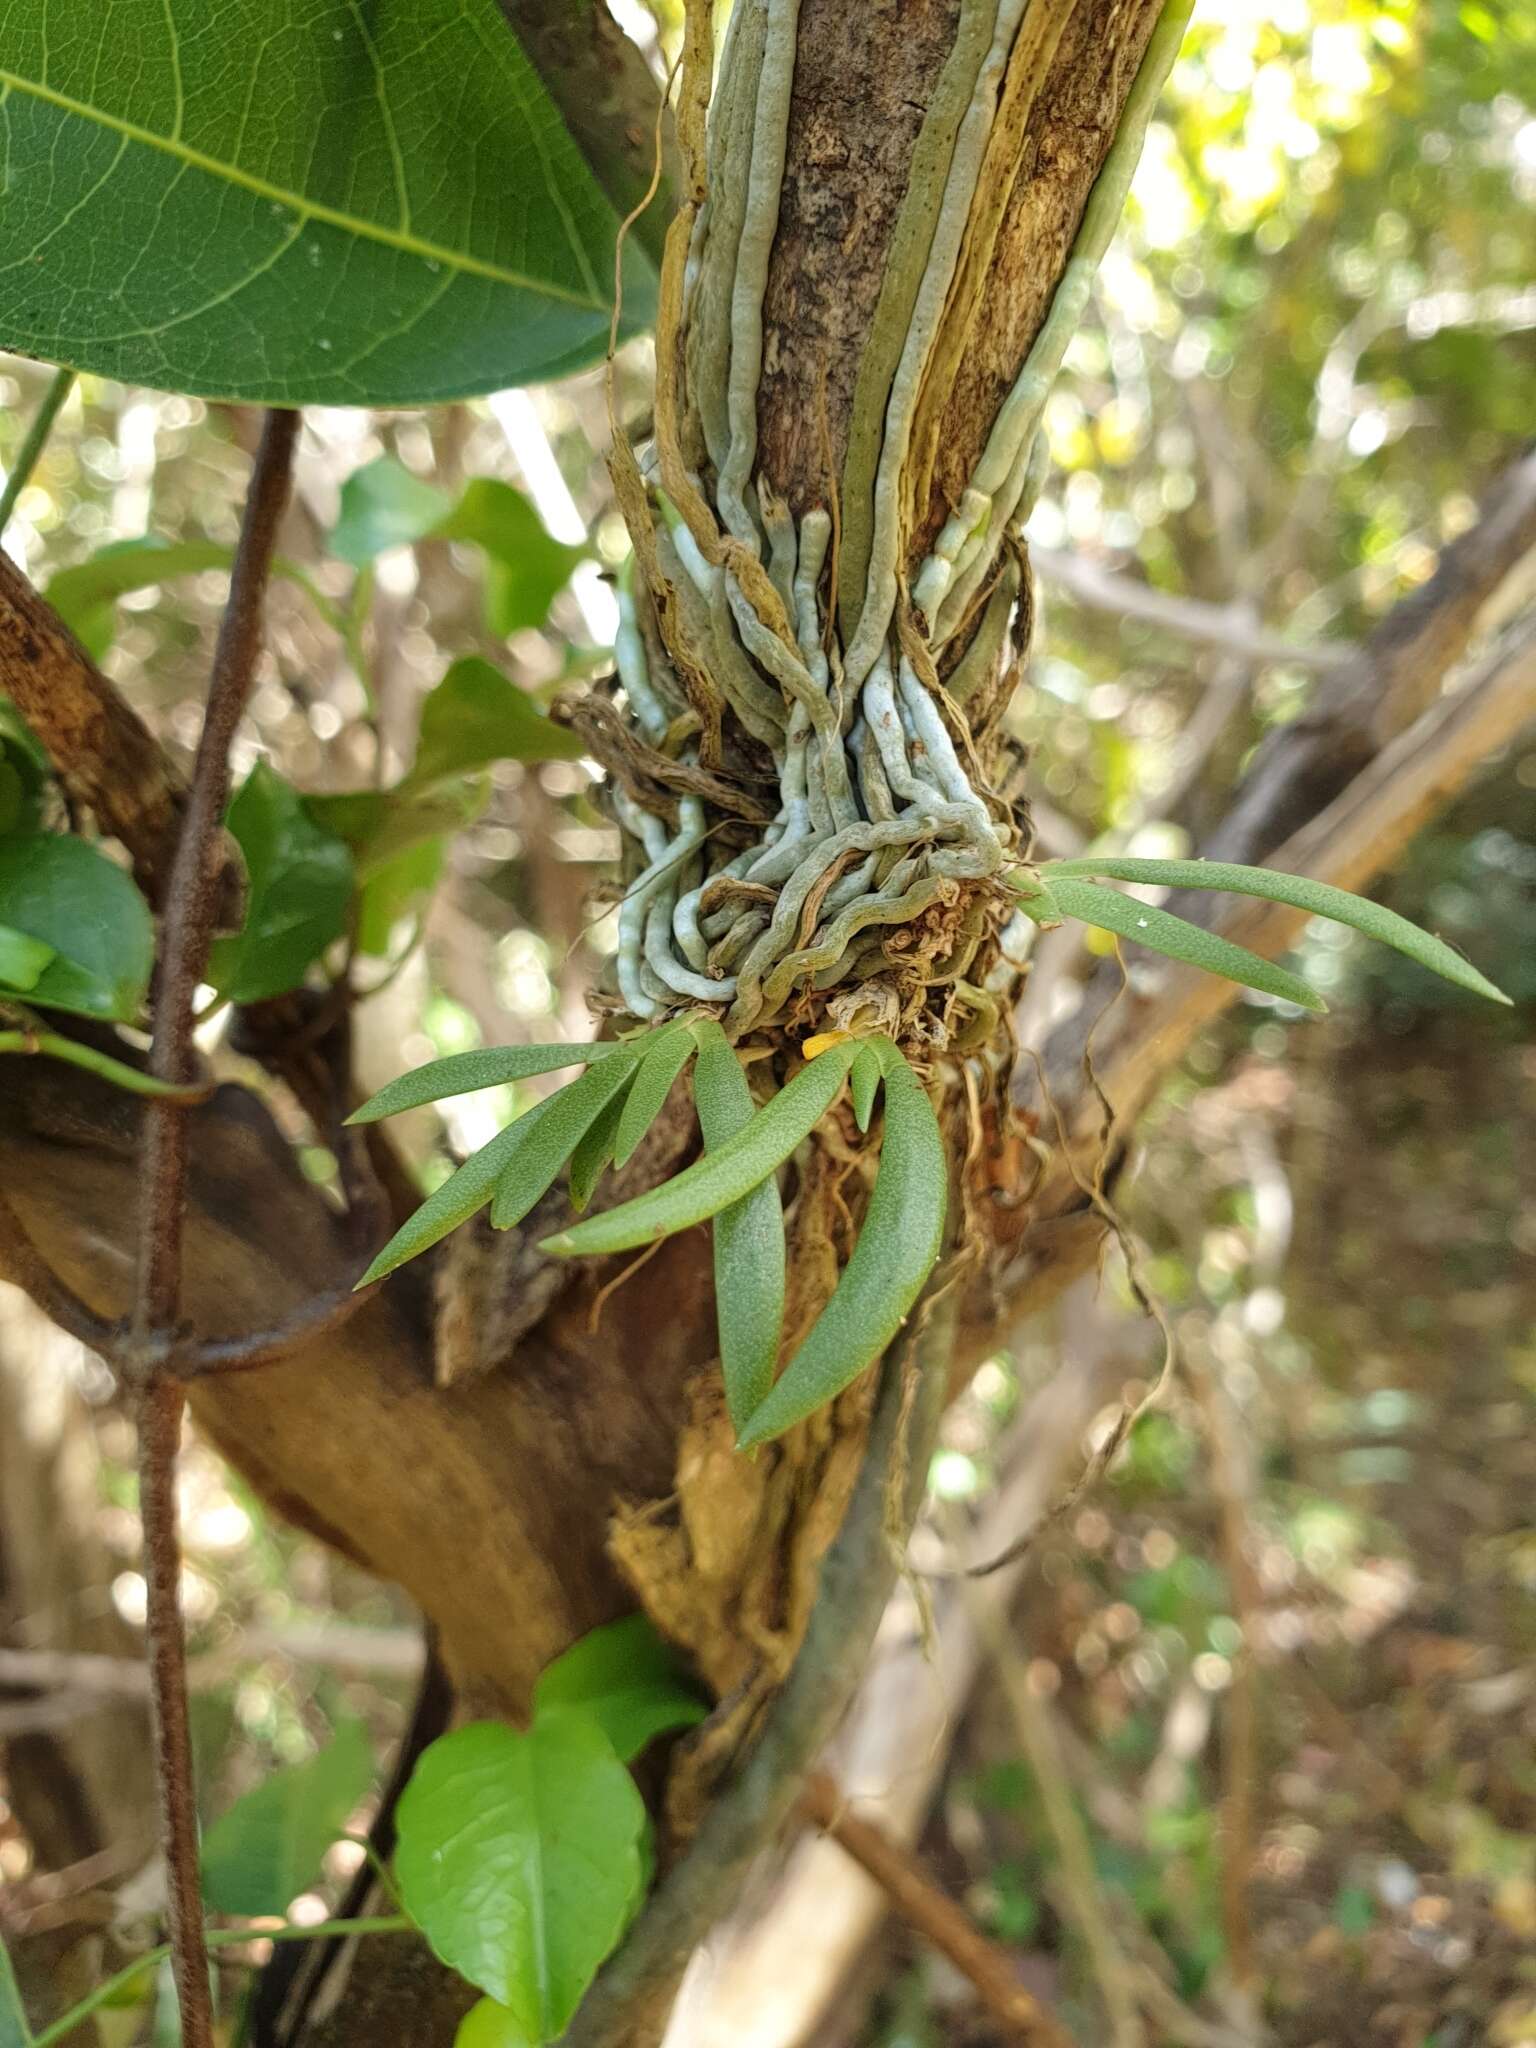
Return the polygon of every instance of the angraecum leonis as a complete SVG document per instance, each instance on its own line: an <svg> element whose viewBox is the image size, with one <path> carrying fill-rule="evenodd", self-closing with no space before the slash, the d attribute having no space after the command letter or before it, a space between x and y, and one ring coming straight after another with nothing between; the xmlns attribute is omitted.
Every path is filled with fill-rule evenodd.
<svg viewBox="0 0 1536 2048"><path fill-rule="evenodd" d="M944 408L985 307L989 266L1029 116L1071 10L1059 0L964 0L922 120L858 370L841 460L820 501L790 509L758 462L765 291L779 217L801 0L736 0L717 61L707 1L689 6L677 119L686 167L685 200L669 231L661 284L654 432L636 449L616 426L612 470L635 552L624 579L611 704L580 722L612 773L611 803L624 845L613 1002L640 1021L708 1006L732 1039L781 1044L829 1030L883 1030L917 1055L967 1050L994 1035L1015 974L1003 946L1015 899L1001 884L1030 854L1027 809L1006 796L1001 719L1028 629L1028 568L1020 531L1040 485L1043 406L1118 217L1157 94L1180 44L1191 0L1168 0L1153 30L1044 317L948 514L919 553Z"/></svg>

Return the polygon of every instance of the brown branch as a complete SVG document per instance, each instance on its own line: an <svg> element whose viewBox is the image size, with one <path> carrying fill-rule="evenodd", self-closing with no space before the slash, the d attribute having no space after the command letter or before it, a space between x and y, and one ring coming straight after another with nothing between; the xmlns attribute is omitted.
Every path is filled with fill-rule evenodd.
<svg viewBox="0 0 1536 2048"><path fill-rule="evenodd" d="M135 876L152 903L160 902L171 870L185 798L185 785L156 740L49 606L8 558L0 553L0 684L47 752L69 796L90 809L102 827L120 839L132 859Z"/></svg>
<svg viewBox="0 0 1536 2048"><path fill-rule="evenodd" d="M167 1912L182 2031L187 2048L213 2048L213 2017L203 1925L183 1621L174 1476L185 1392L166 1369L177 1347L188 1156L186 1105L156 1097L143 1112L137 1286L124 1362L137 1395L138 1465L153 1730L167 1877ZM279 520L286 502L299 414L270 412L257 455L219 637L191 787L171 868L158 957L150 1069L157 1078L183 1084L194 1069L193 1010L215 926L222 821L230 786L229 748L251 692L260 645L265 593Z"/></svg>
<svg viewBox="0 0 1536 2048"><path fill-rule="evenodd" d="M891 1906L968 1979L986 2010L1010 2039L1044 2048L1072 2048L1072 2038L1050 2012L1019 1983L1008 1952L981 1933L968 1914L932 1882L907 1851L876 1826L853 1813L832 1778L819 1770L808 1777L800 1800L803 1813L842 1847L885 1893Z"/></svg>

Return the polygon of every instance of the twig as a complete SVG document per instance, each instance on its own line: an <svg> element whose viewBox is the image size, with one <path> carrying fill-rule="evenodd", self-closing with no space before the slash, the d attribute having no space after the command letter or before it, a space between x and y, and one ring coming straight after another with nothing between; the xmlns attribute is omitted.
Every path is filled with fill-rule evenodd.
<svg viewBox="0 0 1536 2048"><path fill-rule="evenodd" d="M953 1322L952 1301L945 1301L887 1355L864 1462L838 1538L823 1565L821 1590L793 1668L772 1709L760 1738L727 1789L711 1806L688 1852L659 1883L626 1940L591 1988L561 2048L609 2048L630 2038L635 2018L671 1991L690 1955L734 1898L752 1861L793 1809L804 1775L834 1727L856 1685L897 1570L889 1548L886 1494L891 1473L905 1469L909 1477L905 1511L909 1524L921 1497L944 1394ZM915 1354L922 1374L909 1440L901 1434L905 1365Z"/></svg>
<svg viewBox="0 0 1536 2048"><path fill-rule="evenodd" d="M986 2010L1012 2039L1041 2048L1073 2048L1072 2038L1040 2002L1018 1982L1007 1952L980 1932L968 1914L930 1880L908 1852L877 1827L851 1812L834 1780L819 1770L807 1779L801 1801L803 1812L843 1848L884 1891L895 1910L969 1980Z"/></svg>
<svg viewBox="0 0 1536 2048"><path fill-rule="evenodd" d="M194 1380L225 1373L250 1371L279 1361L291 1353L340 1327L377 1292L377 1284L366 1289L341 1288L303 1303L288 1316L265 1329L223 1338L201 1340L172 1357L169 1368L182 1380Z"/></svg>
<svg viewBox="0 0 1536 2048"><path fill-rule="evenodd" d="M75 382L75 371L61 367L55 373L30 425L0 494L0 537L4 534L22 492L28 484L49 437L55 420Z"/></svg>
<svg viewBox="0 0 1536 2048"><path fill-rule="evenodd" d="M142 1193L136 1297L122 1363L138 1401L138 1462L153 1730L167 1872L167 1912L184 2048L213 2048L213 2017L201 1904L185 1651L180 1611L175 1469L184 1391L167 1369L178 1347L188 1144L185 1104L171 1097L147 1102L142 1127ZM158 960L150 1070L161 1081L184 1086L194 1070L193 1009L214 929L220 868L220 831L230 783L229 748L251 691L260 644L264 597L279 521L287 499L299 414L269 411L255 464L214 660L207 709L168 887Z"/></svg>

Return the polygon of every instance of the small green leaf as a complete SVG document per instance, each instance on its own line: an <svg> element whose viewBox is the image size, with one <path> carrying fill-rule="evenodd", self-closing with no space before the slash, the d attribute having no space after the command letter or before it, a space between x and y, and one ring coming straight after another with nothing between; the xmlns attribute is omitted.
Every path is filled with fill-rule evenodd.
<svg viewBox="0 0 1536 2048"><path fill-rule="evenodd" d="M0 1940L0 2048L31 2048L33 2036L28 2023L8 1950Z"/></svg>
<svg viewBox="0 0 1536 2048"><path fill-rule="evenodd" d="M508 2009L489 1998L483 1998L474 2005L460 2023L455 2035L454 2048L541 2048L538 2038L529 2034Z"/></svg>
<svg viewBox="0 0 1536 2048"><path fill-rule="evenodd" d="M332 1742L306 1762L277 1770L215 1820L202 1843L203 1893L209 1911L251 1917L284 1914L292 1900L315 1881L323 1855L340 1834L371 1781L374 1761L363 1724L350 1720L339 1725Z"/></svg>
<svg viewBox="0 0 1536 2048"><path fill-rule="evenodd" d="M626 1101L616 1134L614 1164L621 1168L626 1164L664 1106L676 1080L696 1050L696 1040L685 1025L667 1026L650 1036Z"/></svg>
<svg viewBox="0 0 1536 2048"><path fill-rule="evenodd" d="M509 1155L496 1182L492 1213L493 1228L506 1229L518 1223L544 1194L593 1122L632 1078L628 1062L613 1059L593 1065L522 1120L524 1139Z"/></svg>
<svg viewBox="0 0 1536 2048"><path fill-rule="evenodd" d="M718 1336L727 1406L734 1427L740 1429L765 1396L772 1383L782 1332L786 1285L786 1255L782 1205L775 1173L771 1171L755 1188L713 1217L712 1230ZM707 1153L736 1138L752 1121L756 1107L742 1066L719 1023L700 1017L690 1023L699 1048L694 1080L695 1101Z"/></svg>
<svg viewBox="0 0 1536 2048"><path fill-rule="evenodd" d="M814 1127L840 1091L857 1048L847 1040L811 1060L791 1082L756 1113L746 1128L657 1189L542 1241L544 1249L560 1256L603 1254L638 1247L704 1221L749 1192L785 1161Z"/></svg>
<svg viewBox="0 0 1536 2048"><path fill-rule="evenodd" d="M619 1122L625 1102L625 1091L621 1088L600 1113L576 1147L570 1161L568 1190L571 1207L578 1214L583 1213L589 1204L598 1179L612 1161Z"/></svg>
<svg viewBox="0 0 1536 2048"><path fill-rule="evenodd" d="M378 1121L443 1099L621 1055L634 1057L630 1047L616 1041L480 1048L422 1064L389 1083L349 1116L348 1123L360 1124Z"/></svg>
<svg viewBox="0 0 1536 2048"><path fill-rule="evenodd" d="M125 595L183 576L230 568L234 553L232 545L208 540L171 540L148 534L108 543L83 562L56 572L46 585L45 596L89 653L98 661L112 643L117 602ZM272 573L308 586L308 579L292 562L281 556L274 558Z"/></svg>
<svg viewBox="0 0 1536 2048"><path fill-rule="evenodd" d="M446 840L442 836L425 838L374 867L358 889L356 947L362 955L385 958L393 950L394 934L401 921L427 899L436 887L446 852Z"/></svg>
<svg viewBox="0 0 1536 2048"><path fill-rule="evenodd" d="M47 757L12 706L0 696L0 837L35 831L41 821L43 800L51 771Z"/></svg>
<svg viewBox="0 0 1536 2048"><path fill-rule="evenodd" d="M132 1021L140 1014L153 962L154 932L149 910L130 877L86 841L63 835L26 834L0 839L0 922L16 935L53 948L54 957L21 989L31 1003L103 1020Z"/></svg>
<svg viewBox="0 0 1536 2048"><path fill-rule="evenodd" d="M1316 1012L1326 1011L1324 1000L1302 980L1251 952L1155 906L1096 885L1051 874L1050 893L1063 914L1137 942L1161 954Z"/></svg>
<svg viewBox="0 0 1536 2048"><path fill-rule="evenodd" d="M1394 949L1444 979L1471 992L1506 1005L1511 1000L1458 953L1396 913L1368 899L1321 882L1260 867L1195 860L1156 860L1117 856L1085 857L1050 863L1043 872L1051 877L1094 875L1148 885L1226 892L1279 902L1344 925Z"/></svg>
<svg viewBox="0 0 1536 2048"><path fill-rule="evenodd" d="M52 945L0 924L0 989L28 993L35 988L48 964L59 956Z"/></svg>
<svg viewBox="0 0 1536 2048"><path fill-rule="evenodd" d="M236 1004L262 1001L300 985L306 970L345 929L354 880L353 860L346 843L315 821L298 792L263 761L258 762L230 806L226 822L243 853L248 881L245 920L238 935L217 941L210 953L209 981Z"/></svg>
<svg viewBox="0 0 1536 2048"><path fill-rule="evenodd" d="M544 625L553 599L590 551L552 539L531 502L512 486L496 479L475 478L466 487L458 503L434 529L437 537L476 543L487 556L485 597L487 621L492 632L501 637Z"/></svg>
<svg viewBox="0 0 1536 2048"><path fill-rule="evenodd" d="M399 1805L396 1871L404 1904L442 1960L504 2007L532 2043L548 2042L562 2034L599 1965L615 1946L639 1900L646 1812L637 1788L606 1735L590 1715L567 1709L540 1714L526 1734L494 1722L474 1723L437 1740L422 1754Z"/></svg>
<svg viewBox="0 0 1536 2048"><path fill-rule="evenodd" d="M544 1670L535 1687L535 1717L559 1707L579 1708L593 1714L622 1760L629 1763L660 1733L673 1728L695 1725L707 1717L709 1706L689 1684L679 1658L642 1613L588 1632Z"/></svg>
<svg viewBox="0 0 1536 2048"><path fill-rule="evenodd" d="M348 475L341 488L339 515L329 539L330 551L341 560L360 570L392 547L411 544L433 533L449 513L451 501L445 492L415 476L393 457L382 455Z"/></svg>
<svg viewBox="0 0 1536 2048"><path fill-rule="evenodd" d="M490 787L483 775L440 782L429 789L416 790L403 783L390 790L363 790L304 797L305 810L316 823L353 849L357 876L364 883L403 854L430 840L452 835L474 823L484 809Z"/></svg>
<svg viewBox="0 0 1536 2048"><path fill-rule="evenodd" d="M454 662L423 704L416 759L403 787L413 793L506 758L530 762L577 759L584 750L581 740L546 717L525 692L491 664L477 656Z"/></svg>
<svg viewBox="0 0 1536 2048"><path fill-rule="evenodd" d="M829 1401L877 1359L893 1339L921 1291L940 1253L946 1209L948 1170L943 1139L928 1095L892 1041L880 1037L871 1042L880 1059L885 1093L884 1133L879 1167L864 1224L830 1302L738 1439L742 1449L769 1441Z"/></svg>
<svg viewBox="0 0 1536 2048"><path fill-rule="evenodd" d="M873 1046L865 1045L860 1048L850 1073L850 1094L858 1129L864 1133L868 1131L881 1078L880 1057Z"/></svg>

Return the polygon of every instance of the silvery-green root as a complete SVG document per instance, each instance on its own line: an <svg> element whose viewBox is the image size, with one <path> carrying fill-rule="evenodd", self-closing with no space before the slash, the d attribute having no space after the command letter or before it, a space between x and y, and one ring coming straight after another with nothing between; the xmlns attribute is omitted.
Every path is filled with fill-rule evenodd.
<svg viewBox="0 0 1536 2048"><path fill-rule="evenodd" d="M979 772L968 707L994 700L1021 580L1017 531L1038 490L1043 406L1124 199L1154 100L1180 43L1191 0L1167 0L1049 312L948 522L912 574L905 469L926 372L935 352L1010 66L1028 12L1055 0L966 0L919 139L849 417L840 499L793 515L758 471L757 394L763 367L764 296L781 200L800 0L740 0L710 113L706 195L691 225L676 334L667 338L685 429L641 467L670 486L649 500L646 554L666 580L664 594L626 580L616 662L631 721L648 746L695 765L706 731L713 749L702 765L748 784L777 778L777 808L760 829L715 811L704 793L647 801L642 781L613 793L626 853L616 966L617 994L627 1012L649 1022L683 1009L713 1008L732 1038L772 1025L804 1031L877 1026L912 1044L971 1043L989 1008L969 970L1012 907L998 879L1029 853L1020 823Z"/></svg>

